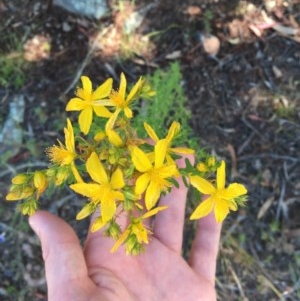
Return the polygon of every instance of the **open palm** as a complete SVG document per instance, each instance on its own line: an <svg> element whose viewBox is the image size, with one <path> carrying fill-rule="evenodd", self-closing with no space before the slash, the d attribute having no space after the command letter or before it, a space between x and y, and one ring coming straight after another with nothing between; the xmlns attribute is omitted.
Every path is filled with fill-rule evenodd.
<svg viewBox="0 0 300 301"><path fill-rule="evenodd" d="M111 238L105 237L99 232L89 234L83 251L76 235L71 227L61 219L49 213L40 211L30 218L30 224L41 240L46 271L49 301L134 301L175 301L179 300L196 301L212 301L216 299L214 284L216 259L221 226L215 222L214 217L210 215L200 220L188 263L181 256L185 206L187 190L182 184L179 189L174 188L167 196L160 200L160 204L169 206L168 210L158 213L154 223L154 234L146 248L145 253L137 256L126 255L125 250L121 247L113 254L109 252L114 242Z"/></svg>

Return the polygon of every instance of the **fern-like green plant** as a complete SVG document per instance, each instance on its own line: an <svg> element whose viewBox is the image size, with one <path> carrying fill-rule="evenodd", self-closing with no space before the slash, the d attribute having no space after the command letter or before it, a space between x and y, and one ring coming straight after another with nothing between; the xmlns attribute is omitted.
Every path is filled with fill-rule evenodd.
<svg viewBox="0 0 300 301"><path fill-rule="evenodd" d="M178 121L181 125L180 135L178 138L178 143L195 149L199 149L199 142L194 133L190 125L191 112L188 107L187 100L182 84L182 76L179 63L174 61L167 70L157 69L152 76L147 79L149 82L151 87L157 94L150 100L144 101L139 109L138 116L135 121L136 123L135 127L141 131L143 122L145 121L151 125L160 138L165 137L167 130L173 121Z"/></svg>

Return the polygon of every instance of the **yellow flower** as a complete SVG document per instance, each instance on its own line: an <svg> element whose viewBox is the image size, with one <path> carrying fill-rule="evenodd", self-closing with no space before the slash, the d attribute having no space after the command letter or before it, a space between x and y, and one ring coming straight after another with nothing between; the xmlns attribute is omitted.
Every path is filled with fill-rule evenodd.
<svg viewBox="0 0 300 301"><path fill-rule="evenodd" d="M200 204L191 215L190 219L199 219L209 214L213 209L215 216L217 222L222 222L226 217L230 211L230 210L235 211L237 210L237 205L235 199L246 194L247 190L244 185L236 183L232 183L225 189L225 181L226 177L225 168L225 163L223 160L220 167L217 170L216 187L212 185L209 181L199 176L190 176L190 182L197 190L209 197Z"/></svg>
<svg viewBox="0 0 300 301"><path fill-rule="evenodd" d="M201 163L198 163L196 167L198 171L199 170L201 172L207 172L209 169L207 165L203 162L199 162Z"/></svg>
<svg viewBox="0 0 300 301"><path fill-rule="evenodd" d="M87 204L80 210L81 211L77 213L76 218L78 220L84 219L85 218L95 212L96 208L95 203L91 203L91 202Z"/></svg>
<svg viewBox="0 0 300 301"><path fill-rule="evenodd" d="M97 142L99 142L105 139L106 137L106 135L105 131L100 131L94 135L94 140Z"/></svg>
<svg viewBox="0 0 300 301"><path fill-rule="evenodd" d="M56 173L55 178L55 185L58 186L62 184L68 179L69 175L69 170L66 166L62 166L60 167L59 167ZM76 176L77 182L82 182L82 178L81 180L78 180L78 176L77 178ZM76 174L76 171L75 172Z"/></svg>
<svg viewBox="0 0 300 301"><path fill-rule="evenodd" d="M109 142L114 146L116 147L120 147L123 145L123 141L119 134L115 131L110 129L105 130L107 131L101 131L97 133L94 137L94 140L97 142L103 141L106 138L108 138Z"/></svg>
<svg viewBox="0 0 300 301"><path fill-rule="evenodd" d="M83 182L82 178L78 172L76 167L74 161L76 158L75 144L73 127L72 126L71 122L68 118L67 121L67 128L64 128L65 140L65 147L59 140L59 146L55 145L47 149L47 153L51 161L56 164L63 166L64 165L70 165L74 176L77 182Z"/></svg>
<svg viewBox="0 0 300 301"><path fill-rule="evenodd" d="M93 115L93 111L98 116L108 118L112 115L105 106L104 102L101 101L108 97L111 91L112 87L112 79L110 78L108 79L94 91L92 89L92 84L89 78L85 76L81 76L81 80L83 88L78 88L76 92L76 97L71 99L67 104L66 111L81 111L80 113L78 122L81 130L84 134L88 134L90 127L92 123Z"/></svg>
<svg viewBox="0 0 300 301"><path fill-rule="evenodd" d="M160 197L160 193L173 185L166 179L175 176L178 172L177 168L175 164L164 164L166 152L167 141L164 139L159 141L155 146L154 155L154 163L151 162L146 154L142 150L137 147L133 147L132 152L132 160L135 167L138 171L143 173L137 178L135 188L135 193L139 195L146 191L145 196L145 200L146 208L149 210L154 207Z"/></svg>
<svg viewBox="0 0 300 301"><path fill-rule="evenodd" d="M206 159L206 162L202 162L198 163L196 167L200 172L204 172L213 171L216 165L216 161L215 157L211 156Z"/></svg>
<svg viewBox="0 0 300 301"><path fill-rule="evenodd" d="M126 249L128 254L129 253L134 252L133 248L136 243L140 244L144 243L148 244L149 243L148 236L148 232L150 232L145 227L142 221L143 220L148 218L156 214L160 211L167 209L167 206L161 206L153 209L147 212L140 217L136 218L133 218L130 224L126 229L120 236L114 245L111 250L111 252L115 252L120 246L122 244L126 241L129 236L134 235L134 238L131 243L126 244Z"/></svg>
<svg viewBox="0 0 300 301"><path fill-rule="evenodd" d="M106 133L109 141L113 146L117 147L121 147L123 144L122 138L120 136L117 132L113 130L107 129Z"/></svg>
<svg viewBox="0 0 300 301"><path fill-rule="evenodd" d="M76 156L75 148L74 135L73 128L70 120L68 118L67 121L67 128L64 128L65 140L65 147L59 140L59 146L55 145L47 149L47 153L49 157L52 162L61 165L68 165L73 162Z"/></svg>
<svg viewBox="0 0 300 301"><path fill-rule="evenodd" d="M216 164L216 158L212 156L211 156L207 159L207 163L208 167L214 167Z"/></svg>
<svg viewBox="0 0 300 301"><path fill-rule="evenodd" d="M103 222L106 223L112 218L116 211L116 200L124 200L124 196L122 192L119 191L119 189L123 188L125 184L123 179L123 175L121 169L116 169L112 174L110 180L105 170L96 153L94 151L86 162L86 168L88 173L95 183L79 183L71 185L70 186L74 191L91 199L92 202L96 203L100 202L101 214Z"/></svg>
<svg viewBox="0 0 300 301"><path fill-rule="evenodd" d="M174 161L171 156L172 153L179 154L193 154L194 150L188 148L182 147L177 147L173 148L171 147L172 143L172 141L180 131L180 125L178 122L174 121L171 125L168 131L168 133L165 139L166 139L167 143L166 156L167 161L174 164ZM148 123L144 122L144 127L148 134L156 144L160 140L154 130Z"/></svg>
<svg viewBox="0 0 300 301"><path fill-rule="evenodd" d="M19 206L19 208L23 215L25 215L32 216L36 211L38 206L37 205L37 201L34 199L30 199L32 200L28 200Z"/></svg>
<svg viewBox="0 0 300 301"><path fill-rule="evenodd" d="M34 189L31 187L30 186L22 187L22 185L17 185L19 186L12 185L10 189L10 191L6 196L6 200L9 201L13 201L25 199L32 196L34 193Z"/></svg>
<svg viewBox="0 0 300 301"><path fill-rule="evenodd" d="M147 81L144 81L140 92L140 96L144 99L149 99L156 95L156 92L153 90L152 89L150 85Z"/></svg>
<svg viewBox="0 0 300 301"><path fill-rule="evenodd" d="M47 179L44 173L40 171L36 171L34 174L33 180L34 186L37 190L37 194L36 199L39 199L40 195L45 191L48 185Z"/></svg>
<svg viewBox="0 0 300 301"><path fill-rule="evenodd" d="M26 184L24 183L28 182L28 175L26 174L19 174L13 178L11 179L13 180L11 180L13 184L21 185L22 184Z"/></svg>
<svg viewBox="0 0 300 301"><path fill-rule="evenodd" d="M126 91L127 83L125 75L121 72L119 90L117 91L112 91L111 95L110 93L109 100L104 102L106 106L111 106L116 107L116 109L112 116L109 119L106 125L106 129L112 129L119 114L123 109L124 112L126 117L128 118L132 118L133 114L131 108L130 110L129 106L137 94L140 90L143 84L143 80L141 76L129 93L126 98Z"/></svg>

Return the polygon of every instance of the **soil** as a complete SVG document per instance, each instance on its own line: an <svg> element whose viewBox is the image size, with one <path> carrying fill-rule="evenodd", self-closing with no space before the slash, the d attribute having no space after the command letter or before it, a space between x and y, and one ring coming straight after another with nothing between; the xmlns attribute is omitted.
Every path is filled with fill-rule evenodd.
<svg viewBox="0 0 300 301"><path fill-rule="evenodd" d="M5 202L4 198L13 173L26 167L46 165L43 149L55 142L56 138L62 136L61 128L66 116L65 107L67 101L73 94L81 74L87 74L96 84L112 76L117 83L122 70L133 83L140 75L152 74L157 68L165 69L176 59L180 64L189 107L192 113L191 124L196 134L201 140L201 145L227 161L231 171L231 181L243 182L249 190L249 200L246 207L229 217L224 223L218 265L216 286L219 300L300 300L300 176L300 1L192 1L166 0L153 2L150 6L148 1L135 1L135 5L125 2L123 10L119 10L118 1L109 1L110 13L99 21L74 15L52 5L51 1L24 0L0 1L0 63L8 68L3 58L14 58L15 66L13 72L8 72L0 84L0 129L6 118L10 101L15 94L25 95L25 118L21 125L25 132L24 141L16 153L0 166L1 181L0 186L1 205L0 212L0 300L47 300L43 263L38 240L28 226L27 219L16 213L14 204ZM58 192L43 203L42 207L63 217L75 228L81 239L85 236L88 222L76 223L74 217L80 205L76 200L70 204L69 197L63 197ZM149 8L141 24L129 34L124 36L124 26L132 13L145 7ZM186 249L193 232L193 225L189 224L186 230ZM213 36L215 45L212 49L205 47L205 38ZM279 27L267 22L266 16L273 19ZM24 60L20 68L16 61L20 59ZM272 2L274 7L267 6Z"/></svg>

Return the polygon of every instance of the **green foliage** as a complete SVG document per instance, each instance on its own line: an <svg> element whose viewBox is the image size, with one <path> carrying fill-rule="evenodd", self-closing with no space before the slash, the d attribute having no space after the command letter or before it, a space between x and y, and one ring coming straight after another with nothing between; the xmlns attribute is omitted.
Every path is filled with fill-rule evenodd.
<svg viewBox="0 0 300 301"><path fill-rule="evenodd" d="M214 16L213 17L213 13L212 10L208 9L204 12L203 21L204 25L204 29L206 33L211 33L212 29L211 26L211 22Z"/></svg>
<svg viewBox="0 0 300 301"><path fill-rule="evenodd" d="M24 85L26 78L26 74L25 69L27 64L23 56L23 49L24 39L26 35L24 27L20 26L15 27L13 26L4 26L1 31L0 40L0 86L6 88L20 89ZM15 16L11 17L14 18Z"/></svg>
<svg viewBox="0 0 300 301"><path fill-rule="evenodd" d="M281 105L276 108L276 115L280 118L292 119L296 114L296 110L295 107L291 106L285 107L287 106Z"/></svg>
<svg viewBox="0 0 300 301"><path fill-rule="evenodd" d="M177 121L182 125L178 139L178 145L187 145L188 147L196 149L198 153L199 144L195 135L194 134L189 122L191 117L191 113L187 106L187 101L182 84L182 76L179 63L176 62L171 64L169 68L166 70L157 69L154 74L150 77L148 79L152 89L156 92L155 96L150 100L147 100L142 103L139 113L135 121L134 127L141 131L140 135L142 135L144 121L151 125L160 139L166 136L167 130L173 121Z"/></svg>
<svg viewBox="0 0 300 301"><path fill-rule="evenodd" d="M22 39L19 33L13 32L9 32L11 33L2 34L0 38L0 86L5 87L12 87L17 89L21 88L24 84L25 80L25 74L24 70L25 66L25 61L23 57L23 48Z"/></svg>
<svg viewBox="0 0 300 301"><path fill-rule="evenodd" d="M22 69L24 61L23 58L16 54L17 55L9 55L1 54L0 52L0 86L9 87L19 88L22 87L25 81L25 74Z"/></svg>

